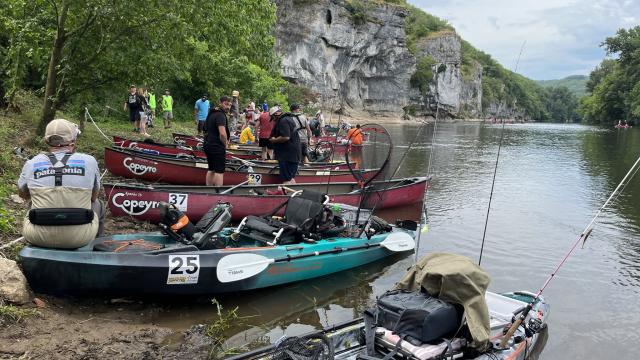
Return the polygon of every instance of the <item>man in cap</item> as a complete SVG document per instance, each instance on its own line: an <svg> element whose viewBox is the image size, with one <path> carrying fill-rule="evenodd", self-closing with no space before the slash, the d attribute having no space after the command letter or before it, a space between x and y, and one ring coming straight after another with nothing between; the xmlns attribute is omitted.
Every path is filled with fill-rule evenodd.
<svg viewBox="0 0 640 360"><path fill-rule="evenodd" d="M26 162L18 180L19 195L23 198L31 201L31 208L23 226L23 235L29 243L42 247L73 249L84 246L97 236L102 235L102 222L104 215L104 208L98 198L100 187L100 173L96 159L90 155L76 152L76 142L79 131L77 125L63 119L55 119L47 125L44 139L48 147L48 152L41 153Z"/></svg>
<svg viewBox="0 0 640 360"><path fill-rule="evenodd" d="M207 117L209 112L210 104L208 98L208 94L204 93L202 97L195 102L194 110L194 114L196 118L197 131L199 136L203 135L205 125Z"/></svg>
<svg viewBox="0 0 640 360"><path fill-rule="evenodd" d="M268 110L275 122L269 141L274 145L275 155L279 165L280 177L284 184L294 184L298 168L298 165L301 159L300 142L296 125L293 119L293 115L288 113L283 114L279 106L275 106Z"/></svg>
<svg viewBox="0 0 640 360"><path fill-rule="evenodd" d="M139 113L141 106L137 97L137 89L136 85L131 85L124 104L124 110L129 110L129 119L133 127L133 132L139 132L140 128L140 118Z"/></svg>
<svg viewBox="0 0 640 360"><path fill-rule="evenodd" d="M221 96L219 105L210 111L206 119L205 128L205 136L203 149L206 155L208 164L208 171L206 177L206 186L222 186L224 176L226 161L226 149L228 145L228 141L230 134L227 123L227 112L231 109L232 99L227 96Z"/></svg>

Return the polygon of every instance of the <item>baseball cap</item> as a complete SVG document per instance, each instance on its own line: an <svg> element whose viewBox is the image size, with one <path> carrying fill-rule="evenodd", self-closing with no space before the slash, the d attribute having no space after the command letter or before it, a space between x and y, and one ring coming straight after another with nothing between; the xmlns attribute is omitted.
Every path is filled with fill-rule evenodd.
<svg viewBox="0 0 640 360"><path fill-rule="evenodd" d="M292 104L290 107L291 111L298 110L300 109L300 105L296 103Z"/></svg>
<svg viewBox="0 0 640 360"><path fill-rule="evenodd" d="M281 111L281 110L279 106L275 106L270 109L269 110L269 114L271 115L273 115L277 112Z"/></svg>
<svg viewBox="0 0 640 360"><path fill-rule="evenodd" d="M71 143L75 142L77 137L80 132L77 125L71 122L64 119L54 119L46 126L44 139L46 143L52 146L65 146Z"/></svg>

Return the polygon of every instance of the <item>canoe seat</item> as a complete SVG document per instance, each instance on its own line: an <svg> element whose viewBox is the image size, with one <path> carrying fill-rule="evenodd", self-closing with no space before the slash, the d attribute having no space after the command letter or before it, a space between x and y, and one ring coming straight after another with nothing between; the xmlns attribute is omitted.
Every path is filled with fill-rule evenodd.
<svg viewBox="0 0 640 360"><path fill-rule="evenodd" d="M303 191L295 192L285 203L274 210L272 214L276 213L284 206L286 206L283 220L275 219L271 216L260 217L256 216L249 216L244 219L236 231L256 240L267 243L268 245L297 243L307 239L319 238L317 231L322 219L324 211L324 205L328 200L328 196L318 192L305 190Z"/></svg>

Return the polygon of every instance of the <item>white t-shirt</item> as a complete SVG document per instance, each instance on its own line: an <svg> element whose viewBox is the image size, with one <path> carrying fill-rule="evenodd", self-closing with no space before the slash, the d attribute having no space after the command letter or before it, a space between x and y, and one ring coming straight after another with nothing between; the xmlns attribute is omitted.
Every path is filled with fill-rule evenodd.
<svg viewBox="0 0 640 360"><path fill-rule="evenodd" d="M62 186L69 187L84 188L94 191L100 189L100 174L98 165L96 159L91 155L80 153L73 153L69 158L67 162L67 167L63 170L62 181ZM35 156L24 164L22 171L18 180L18 186L21 190L26 191L30 188L39 187L55 187L55 169L49 158L44 152ZM65 151L53 153L59 161L64 157ZM56 165L62 166L61 163Z"/></svg>

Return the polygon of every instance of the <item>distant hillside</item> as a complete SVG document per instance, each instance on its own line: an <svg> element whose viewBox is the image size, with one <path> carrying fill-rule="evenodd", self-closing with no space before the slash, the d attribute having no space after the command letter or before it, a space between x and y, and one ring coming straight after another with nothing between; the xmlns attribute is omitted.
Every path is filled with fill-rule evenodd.
<svg viewBox="0 0 640 360"><path fill-rule="evenodd" d="M586 93L586 84L588 77L584 75L573 75L562 79L548 80L543 80L537 81L541 86L546 87L554 87L563 86L567 87L570 91L578 97L583 97Z"/></svg>

